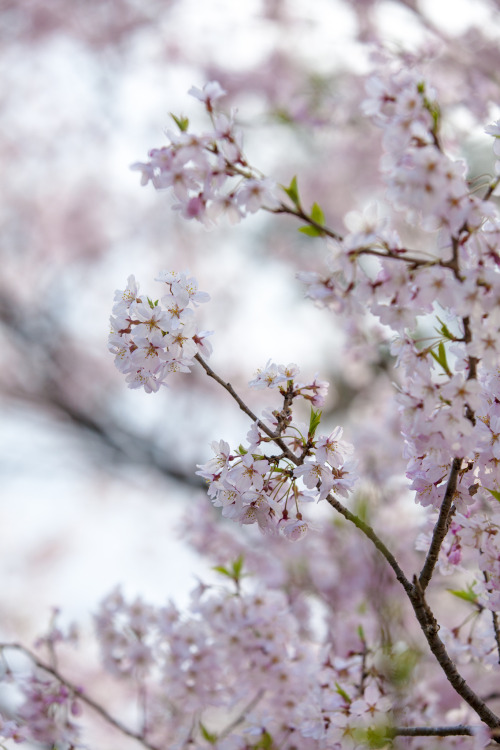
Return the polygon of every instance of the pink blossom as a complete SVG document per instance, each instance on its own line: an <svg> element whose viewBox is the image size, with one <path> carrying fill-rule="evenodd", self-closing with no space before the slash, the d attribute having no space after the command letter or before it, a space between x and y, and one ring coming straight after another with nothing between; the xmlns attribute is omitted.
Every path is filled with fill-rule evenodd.
<svg viewBox="0 0 500 750"><path fill-rule="evenodd" d="M224 96L226 92L217 81L212 81L205 84L201 90L194 86L189 90L188 94L198 99L204 103L211 112L213 102Z"/></svg>

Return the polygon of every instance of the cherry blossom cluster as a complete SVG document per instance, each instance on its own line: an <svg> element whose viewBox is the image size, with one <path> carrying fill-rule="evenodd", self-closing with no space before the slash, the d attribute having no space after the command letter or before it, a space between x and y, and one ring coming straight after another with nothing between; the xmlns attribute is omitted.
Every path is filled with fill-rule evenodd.
<svg viewBox="0 0 500 750"><path fill-rule="evenodd" d="M115 356L115 365L125 376L130 389L143 387L147 393L157 392L171 373L188 372L198 351L208 356L211 351L210 343L206 339L210 332L198 331L193 319L194 311L189 307L208 301L210 295L199 290L195 279L183 273L164 271L155 279L164 285L165 292L160 301L154 302L147 297L139 296L139 287L133 275L129 277L126 289L115 293L115 302L111 319L111 332L109 338L109 349Z"/></svg>
<svg viewBox="0 0 500 750"><path fill-rule="evenodd" d="M303 537L309 527L302 510L303 503L324 499L331 492L347 498L357 478L350 458L354 447L342 438L343 430L338 426L328 435L315 435L321 414L313 408L322 405L328 384L317 379L305 384L296 380L300 373L296 364L277 365L269 361L265 367L258 370L249 385L256 389L266 388L277 389L283 398L283 408L263 411L262 419L255 422L247 435L247 442L233 451L225 440L212 442L212 449L216 456L200 467L197 473L209 483L208 493L214 505L222 508L222 515L243 524L257 523L262 532L273 534L280 533L293 542ZM309 426L293 420L292 403L299 398L311 403L311 417Z"/></svg>
<svg viewBox="0 0 500 750"><path fill-rule="evenodd" d="M357 638L357 648L344 658L334 654L328 644L321 648L302 636L299 619L295 616L285 593L273 587L259 592L246 585L242 558L227 567L220 566L216 569L235 586L200 583L193 593L189 607L182 612L172 603L157 608L139 599L128 602L118 588L106 597L96 615L97 634L104 665L114 678L132 687L140 676L141 689L147 700L142 738L151 747L178 747L190 743L225 750L259 747L259 742L289 747L292 740L307 750L331 747L355 748L377 733L384 738L394 725L397 693L402 698L400 688L375 659L376 649L368 650L361 631ZM407 719L425 710L425 698L414 692L407 710L398 710ZM409 654L402 650L389 656L393 664L402 664ZM37 735L41 741L56 737L51 730ZM40 704L46 709L50 693L48 688ZM227 719L234 714L238 722Z"/></svg>
<svg viewBox="0 0 500 750"><path fill-rule="evenodd" d="M489 491L500 489L497 457L498 386L497 382L500 284L498 245L500 220L492 204L471 194L464 177L464 165L446 156L440 143L437 122L439 110L433 90L416 71L403 71L370 79L365 110L384 131L385 152L381 167L388 186L387 198L397 210L403 208L425 233L431 249L425 252L407 249L379 207L369 207L363 216L347 217L356 230L331 243L330 272L299 274L311 298L338 311L361 318L368 311L384 326L401 374L397 397L408 462L407 475L420 503L440 507L454 457L458 457L456 485L453 489L453 502L463 505L492 500Z"/></svg>
<svg viewBox="0 0 500 750"><path fill-rule="evenodd" d="M166 131L170 142L167 146L149 151L149 162L133 164L132 169L142 172L141 184L145 185L151 182L157 190L171 188L178 203L173 206L186 219L196 219L209 227L223 214L230 223L237 223L246 215L265 207L271 210L279 205L279 188L271 179L258 175L249 165L242 151L242 133L235 124L235 111L228 115L217 111L216 104L226 93L217 81L205 84L202 90L193 86L188 93L204 103L213 128L208 132L197 134L188 131L189 124L186 118L174 118L181 132Z"/></svg>
<svg viewBox="0 0 500 750"><path fill-rule="evenodd" d="M81 705L76 694L54 677L45 675L41 672L33 672L20 686L24 697L18 711L18 717L27 728L31 737L35 742L48 743L52 745L61 744L71 747L79 743L79 728L75 720L81 713Z"/></svg>
<svg viewBox="0 0 500 750"><path fill-rule="evenodd" d="M297 365L268 363L249 381L251 389L270 389L280 402L257 418L228 384L218 377L201 358L211 347L193 322L193 308L209 298L186 273L162 272L157 279L166 292L158 303L140 295L134 276L115 298L109 347L130 386L156 392L172 372L187 372L195 361L228 391L252 422L246 441L234 449L224 440L212 442L213 457L198 468L214 506L242 527L251 540L240 555L237 527L226 528L190 511L191 532L200 551L208 553L227 586L200 583L183 613L172 603L157 608L138 598L129 603L118 589L106 598L94 619L104 668L120 684L137 693L143 710L141 731L124 730L148 748L212 747L216 750L256 750L275 747L315 750L387 746L391 740L422 724L451 721L447 694L439 706L438 692L447 690L461 697L459 727L441 727L443 735L475 736L474 748L483 747L500 728L500 719L457 671L456 664L474 662L490 668L500 660L500 512L500 363L497 344L500 334L500 218L491 197L499 181L493 180L479 197L467 182L465 165L443 139L437 91L415 68L403 71L389 67L368 80L364 113L384 133L380 168L387 200L346 216L346 234L325 227L323 213L316 203L309 217L302 209L295 179L285 191L295 208L277 203L275 184L249 168L233 118L215 111L223 92L217 82L189 92L203 102L213 127L210 133L191 135L186 119L175 117L180 133L169 133L170 145L151 152L148 164L134 165L157 189L172 187L182 214L210 225L223 211L234 221L261 207L277 207L305 221L312 237L328 237L330 251L328 271L299 273L310 297L341 315L350 329L385 346L395 386L384 403L393 415L391 440L368 436L379 443L379 467L370 473L368 451L360 471L352 465L353 446L344 439L342 426L318 435L327 384L317 379L302 381ZM87 697L48 666L44 672L35 658L36 671L24 683L16 717L0 721L0 734L7 738L73 746L80 736L76 718ZM461 582L444 594L471 607L464 619L446 628L439 623L425 594L436 567ZM419 672L417 654L410 645L417 626L447 678L437 688ZM390 495L401 474L406 474L405 502L413 491L428 529L414 542L412 523ZM327 499L340 522L313 536L304 507ZM412 606L411 620L393 604L395 588L402 586ZM365 423L349 426L358 456L368 437ZM60 633L54 628L40 643L54 656ZM379 479L375 489L367 482L354 494L356 476ZM487 127L499 156L500 124ZM380 524L395 546L395 555L374 529ZM324 616L322 635L310 602L312 598ZM345 535L345 523L355 524L361 537ZM310 412L308 424L295 416L305 404ZM488 695L486 672L481 673L481 696ZM372 401L383 391L373 386Z"/></svg>
<svg viewBox="0 0 500 750"><path fill-rule="evenodd" d="M445 574L449 574L458 566L466 570L470 565L470 556L482 574L482 578L477 578L472 587L475 599L479 605L495 612L500 611L500 577L499 573L500 549L500 511L489 514L479 511L469 512L463 513L456 513L451 525L448 545L443 548L440 562Z"/></svg>
<svg viewBox="0 0 500 750"><path fill-rule="evenodd" d="M376 75L367 81L368 98L364 104L364 110L383 131L383 142L385 153L381 167L388 188L387 197L395 208L404 210L409 220L420 224L428 231L444 226L455 236L467 222L471 227L482 218L482 212L478 214L479 202L471 195L466 180L466 163L462 160L452 160L444 153L440 143L439 126L440 113L435 90L417 70L399 70L392 74Z"/></svg>

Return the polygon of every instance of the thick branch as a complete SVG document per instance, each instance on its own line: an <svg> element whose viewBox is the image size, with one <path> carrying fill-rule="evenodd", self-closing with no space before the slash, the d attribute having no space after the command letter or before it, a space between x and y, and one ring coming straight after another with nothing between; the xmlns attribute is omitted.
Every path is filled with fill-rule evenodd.
<svg viewBox="0 0 500 750"><path fill-rule="evenodd" d="M330 494L326 497L330 505L365 534L384 557L393 570L397 579L405 590L412 605L417 619L431 651L437 660L449 682L460 697L474 709L479 717L488 727L495 729L500 727L500 719L487 707L485 703L470 687L457 670L455 664L449 656L443 643L438 635L439 626L432 612L425 599L424 590L415 575L413 586L403 572L396 559L376 534L373 529L348 510Z"/></svg>
<svg viewBox="0 0 500 750"><path fill-rule="evenodd" d="M492 729L500 729L500 718L493 713L484 702L469 686L465 679L461 676L452 660L449 656L443 643L438 635L439 627L433 613L425 599L424 591L415 575L413 583L413 593L409 596L417 619L431 651L437 660L451 685L457 693L477 714L486 725Z"/></svg>

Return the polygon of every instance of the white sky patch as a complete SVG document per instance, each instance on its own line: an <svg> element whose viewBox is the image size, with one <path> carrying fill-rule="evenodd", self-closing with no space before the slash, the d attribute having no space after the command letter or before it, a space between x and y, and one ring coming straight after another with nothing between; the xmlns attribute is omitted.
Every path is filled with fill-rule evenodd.
<svg viewBox="0 0 500 750"><path fill-rule="evenodd" d="M84 477L81 470L82 454L78 452L78 438L70 431L62 430L55 422L39 415L23 414L23 410L5 409L0 430L1 463L10 469L9 475L4 472L0 521L2 553L0 560L0 575L2 582L2 632L30 620L32 637L47 625L51 606L60 606L64 619L84 618L111 589L121 582L128 596L142 595L160 605L172 596L181 606L187 604L189 592L196 584L196 577L208 569L178 538L175 528L191 503L203 502L202 492L183 490L175 483L162 480L147 468L138 466L131 470L118 466L106 474L88 464ZM25 593L29 584L29 596L20 596L21 591Z"/></svg>
<svg viewBox="0 0 500 750"><path fill-rule="evenodd" d="M471 2L471 0L419 0L423 13L429 17L432 21L448 35L461 34L470 26L472 20L475 26L480 27L485 30L490 26L494 16L493 9L485 3L475 2ZM496 16L498 16L498 10L496 10Z"/></svg>

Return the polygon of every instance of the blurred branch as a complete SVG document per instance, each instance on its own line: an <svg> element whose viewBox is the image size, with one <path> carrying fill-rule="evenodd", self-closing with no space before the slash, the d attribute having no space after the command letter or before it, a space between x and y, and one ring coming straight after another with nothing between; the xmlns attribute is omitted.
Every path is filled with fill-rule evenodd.
<svg viewBox="0 0 500 750"><path fill-rule="evenodd" d="M98 411L99 407L83 402L77 403L68 397L62 384L69 374L61 367L59 353L62 332L58 337L57 322L48 319L48 315L38 309L29 317L19 315L20 305L2 290L0 297L0 322L23 360L24 371L36 374L30 381L30 390L18 382L5 392L6 396L16 398L37 408L54 412L73 427L80 437L97 443L111 453L115 461L151 467L167 478L181 483L191 488L204 489L206 484L192 472L168 460L163 449L153 440L118 423L109 410ZM74 371L78 371L78 361L74 361Z"/></svg>

